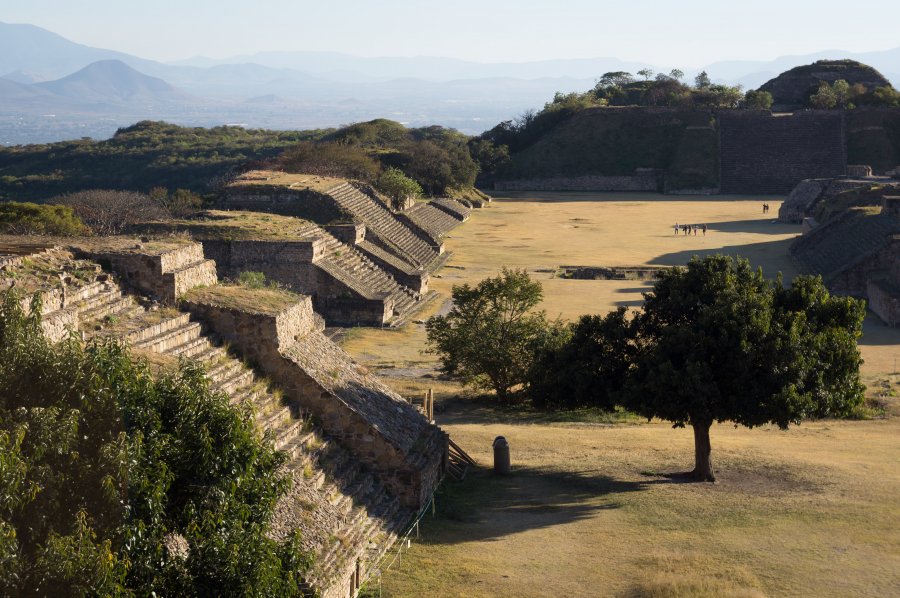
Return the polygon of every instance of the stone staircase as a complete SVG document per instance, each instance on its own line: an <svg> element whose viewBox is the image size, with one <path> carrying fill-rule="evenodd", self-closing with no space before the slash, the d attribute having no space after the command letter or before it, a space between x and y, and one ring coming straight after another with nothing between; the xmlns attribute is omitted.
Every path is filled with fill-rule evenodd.
<svg viewBox="0 0 900 598"><path fill-rule="evenodd" d="M465 221L470 217L472 210L471 206L467 205L463 202L448 198L440 198L429 201L429 204L439 209L444 211L460 221Z"/></svg>
<svg viewBox="0 0 900 598"><path fill-rule="evenodd" d="M900 233L900 227L895 220L867 209L851 209L800 237L791 246L791 252L804 272L822 275L826 281L863 260L868 256L887 246L893 234Z"/></svg>
<svg viewBox="0 0 900 598"><path fill-rule="evenodd" d="M442 238L452 229L461 224L461 220L443 210L436 207L428 203L418 203L402 213L407 218L418 228L426 233L433 243L438 244L442 243Z"/></svg>
<svg viewBox="0 0 900 598"><path fill-rule="evenodd" d="M438 252L428 243L416 235L382 204L359 191L347 182L328 190L328 195L346 211L365 224L369 233L377 236L381 242L405 261L419 268L430 269L431 264L438 258Z"/></svg>
<svg viewBox="0 0 900 598"><path fill-rule="evenodd" d="M325 244L324 257L315 262L318 267L324 270L355 292L366 298L372 299L385 297L393 303L393 311L395 318L406 314L416 307L420 298L419 294L403 286L359 251L342 243L332 236L327 234Z"/></svg>

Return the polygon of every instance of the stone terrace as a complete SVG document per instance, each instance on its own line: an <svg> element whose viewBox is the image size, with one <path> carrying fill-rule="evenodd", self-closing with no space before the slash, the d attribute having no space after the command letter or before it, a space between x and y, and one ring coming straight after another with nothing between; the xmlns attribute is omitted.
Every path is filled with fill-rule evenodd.
<svg viewBox="0 0 900 598"><path fill-rule="evenodd" d="M427 290L427 277L402 273L401 283L351 244L345 244L316 224L294 217L262 213L209 211L195 219L149 225L148 229L156 233L185 231L202 243L205 256L216 261L219 276L235 278L243 271L258 271L292 289L312 297L316 309L332 325L376 325L393 324L407 318L420 306L421 294ZM349 239L352 243L365 236L364 229Z"/></svg>

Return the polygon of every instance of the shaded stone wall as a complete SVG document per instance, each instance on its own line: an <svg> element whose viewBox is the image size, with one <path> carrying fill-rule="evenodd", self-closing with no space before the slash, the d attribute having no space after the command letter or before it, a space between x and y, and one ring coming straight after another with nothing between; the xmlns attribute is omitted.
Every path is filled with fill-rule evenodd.
<svg viewBox="0 0 900 598"><path fill-rule="evenodd" d="M525 179L498 181L494 182L494 189L502 191L632 191L657 192L661 189L661 178L657 173L626 176L589 175L566 177L554 177L535 179Z"/></svg>
<svg viewBox="0 0 900 598"><path fill-rule="evenodd" d="M351 216L345 212L328 196L305 189L293 189L280 185L247 184L249 185L234 185L226 189L222 205L229 209L236 209L269 212L299 217L304 219L323 224L352 221Z"/></svg>
<svg viewBox="0 0 900 598"><path fill-rule="evenodd" d="M773 115L766 111L745 111L732 110L719 112L720 168L720 186L723 193L787 194L803 179L838 177L845 174L847 164L844 129L844 115L842 111L804 111L789 115Z"/></svg>

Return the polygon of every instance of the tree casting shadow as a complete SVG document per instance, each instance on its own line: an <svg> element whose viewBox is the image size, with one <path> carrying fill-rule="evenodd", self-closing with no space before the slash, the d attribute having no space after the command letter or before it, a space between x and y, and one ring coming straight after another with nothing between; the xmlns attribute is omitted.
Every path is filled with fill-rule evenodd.
<svg viewBox="0 0 900 598"><path fill-rule="evenodd" d="M436 513L434 517L427 516L422 520L423 535L420 541L429 544L452 544L471 541L489 541L525 531L545 528L590 518L603 511L621 507L615 498L619 494L638 491L644 487L644 482L625 482L600 474L598 470L564 472L514 466L510 476L495 476L491 470L483 468L471 469L465 479L459 482L446 480L436 496Z"/></svg>

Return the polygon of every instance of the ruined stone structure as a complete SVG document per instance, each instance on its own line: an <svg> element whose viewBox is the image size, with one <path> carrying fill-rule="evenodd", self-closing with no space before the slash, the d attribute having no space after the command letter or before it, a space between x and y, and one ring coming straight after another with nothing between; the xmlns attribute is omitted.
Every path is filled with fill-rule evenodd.
<svg viewBox="0 0 900 598"><path fill-rule="evenodd" d="M552 177L537 179L522 179L495 182L495 189L505 191L596 191L601 192L630 191L656 192L661 190L663 179L660 172L652 171L638 174L618 176L594 175L589 175L565 177Z"/></svg>
<svg viewBox="0 0 900 598"><path fill-rule="evenodd" d="M802 271L821 275L832 292L868 299L870 308L884 321L892 326L900 323L900 226L900 197L884 196L881 208L865 207L851 207L806 232L791 245L791 252Z"/></svg>
<svg viewBox="0 0 900 598"><path fill-rule="evenodd" d="M397 277L422 276L433 271L443 263L447 256L443 255L443 244L430 242L412 230L408 224L411 219L402 219L388 207L387 202L361 191L348 181L264 171L254 171L241 176L226 189L223 205L229 209L246 209L298 216L323 225L355 223L365 225L365 236L354 245L375 263Z"/></svg>
<svg viewBox="0 0 900 598"><path fill-rule="evenodd" d="M277 449L287 451L294 484L288 496L279 503L274 537L282 538L300 528L304 546L315 554L315 565L306 582L325 598L353 597L380 558L430 498L445 471L448 457L448 437L403 399L370 374L321 334L323 323L313 311L311 299L275 289L252 290L218 285L197 243L138 243L133 240L74 241L66 247L16 246L15 239L0 240L0 281L6 289L14 269L19 290L41 297L47 334L57 340L70 329L89 337L103 335L129 342L135 355L152 356L152 363L166 365L183 356L205 366L211 387L228 395L233 404L251 404L258 429L270 432ZM180 307L166 306L175 297L183 297ZM268 386L258 375L265 374L274 386ZM230 351L222 347L222 340L230 341Z"/></svg>
<svg viewBox="0 0 900 598"><path fill-rule="evenodd" d="M879 205L881 196L892 189L900 189L900 183L888 177L869 177L863 178L849 176L845 177L812 179L801 181L791 192L781 206L778 213L779 221L787 223L799 223L808 218L814 218L820 207L834 201L843 194L854 192L861 194L871 191L875 192Z"/></svg>
<svg viewBox="0 0 900 598"><path fill-rule="evenodd" d="M807 179L843 176L846 171L847 160L843 111L804 111L791 114L771 114L766 111L731 110L719 112L720 189L724 193L746 193L785 194L790 192L798 182Z"/></svg>
<svg viewBox="0 0 900 598"><path fill-rule="evenodd" d="M272 215L266 216L262 222L271 223L272 230L256 230L246 225L254 218L260 220L259 215L245 212L223 212L211 211L194 220L159 224L152 227L155 232L185 231L202 244L204 257L214 261L220 277L235 279L243 272L263 272L267 278L312 298L314 307L330 325L398 325L410 317L421 304L421 299L428 289L428 275L423 273L419 276L393 277L354 247L365 239L366 231L363 225L333 225L326 230L315 224L292 217Z"/></svg>

